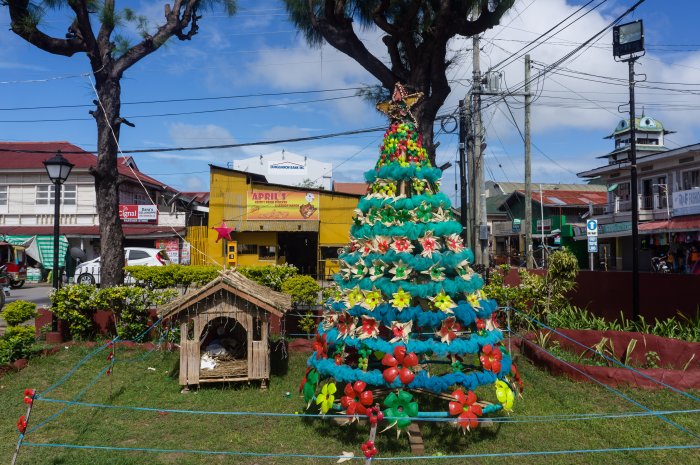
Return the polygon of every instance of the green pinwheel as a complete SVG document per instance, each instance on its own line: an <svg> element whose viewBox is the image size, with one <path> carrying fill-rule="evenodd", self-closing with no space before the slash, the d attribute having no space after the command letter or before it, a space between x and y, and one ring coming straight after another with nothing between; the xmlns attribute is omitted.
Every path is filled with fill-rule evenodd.
<svg viewBox="0 0 700 465"><path fill-rule="evenodd" d="M319 374L315 369L311 369L308 373L302 386L302 392L304 400L309 405L313 399L315 392L319 379Z"/></svg>
<svg viewBox="0 0 700 465"><path fill-rule="evenodd" d="M419 409L417 402L413 402L413 398L412 394L406 391L400 390L397 393L391 392L384 401L384 405L388 408L383 411L385 417L392 422L392 426L396 425L399 430L407 428L411 423L411 418L414 418L418 415Z"/></svg>

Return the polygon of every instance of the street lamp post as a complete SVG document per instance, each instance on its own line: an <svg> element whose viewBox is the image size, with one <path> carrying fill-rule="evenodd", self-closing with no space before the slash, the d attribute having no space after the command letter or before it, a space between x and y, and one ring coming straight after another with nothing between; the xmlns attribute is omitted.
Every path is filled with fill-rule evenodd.
<svg viewBox="0 0 700 465"><path fill-rule="evenodd" d="M53 243L53 266L52 275L53 279L52 284L55 290L59 288L60 278L58 272L60 210L61 196L61 188L68 177L74 165L64 158L60 150L58 150L55 156L43 161L48 177L54 185L54 220ZM57 320L54 313L52 316L52 332L58 331L57 324Z"/></svg>
<svg viewBox="0 0 700 465"><path fill-rule="evenodd" d="M630 162L632 223L632 318L636 320L639 315L639 249L638 226L638 196L636 156L636 124L634 90L634 64L637 59L644 55L644 37L642 20L613 27L613 56L628 64L629 70L629 80L630 149L629 164Z"/></svg>

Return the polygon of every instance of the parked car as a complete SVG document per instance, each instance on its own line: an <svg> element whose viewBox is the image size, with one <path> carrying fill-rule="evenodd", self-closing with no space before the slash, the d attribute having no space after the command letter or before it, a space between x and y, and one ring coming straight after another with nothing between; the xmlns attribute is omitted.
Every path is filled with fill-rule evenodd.
<svg viewBox="0 0 700 465"><path fill-rule="evenodd" d="M127 266L145 265L146 266L162 266L170 264L170 260L165 250L152 248L128 247L125 250L125 261ZM96 258L77 265L74 277L74 282L81 284L99 284L100 280L101 257Z"/></svg>

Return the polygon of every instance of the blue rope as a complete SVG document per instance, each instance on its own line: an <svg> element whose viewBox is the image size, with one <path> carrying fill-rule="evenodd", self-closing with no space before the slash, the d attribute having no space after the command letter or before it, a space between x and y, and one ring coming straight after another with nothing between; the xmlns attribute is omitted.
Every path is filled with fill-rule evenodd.
<svg viewBox="0 0 700 465"><path fill-rule="evenodd" d="M91 450L103 450L162 453L185 453L207 455L245 456L262 457L279 457L313 459L337 459L346 458L352 460L366 460L362 456L347 457L331 455L243 452L237 451L218 451L187 449L166 449L138 447L118 447L53 443L39 443L25 442L24 446L35 447L46 447ZM692 444L690 445L675 445L619 448L592 449L545 451L512 452L431 456L374 457L373 460L393 461L404 460L451 459L484 458L493 457L539 456L546 455L562 455L592 453L633 452L668 450L683 450L700 448L700 444Z"/></svg>
<svg viewBox="0 0 700 465"><path fill-rule="evenodd" d="M83 407L165 413L175 413L199 415L238 416L290 417L325 418L353 418L353 415L337 414L299 414L268 412L207 411L176 409L166 409L80 402L47 398L36 399L51 403L68 404ZM659 415L700 413L700 408L690 410L673 410L642 412L600 413L562 414L548 416L542 415L511 417L503 417L489 418L488 421L499 423L533 423L553 421L573 421L595 419L638 417L655 416ZM458 418L444 418L430 415L446 414L446 412L421 412L426 416L412 417L402 417L402 419L414 421L439 422L456 422ZM386 421L397 418L385 417ZM484 422L487 419L479 419Z"/></svg>
<svg viewBox="0 0 700 465"><path fill-rule="evenodd" d="M72 368L62 377L55 383L45 390L41 391L41 395L45 395L58 387L64 383L82 366L89 361L89 360L100 352L108 347L120 338L116 337L115 338L99 347L94 350L85 356Z"/></svg>
<svg viewBox="0 0 700 465"><path fill-rule="evenodd" d="M697 402L700 402L700 398L678 389L652 377L643 373L636 369L621 362L602 353L596 351L582 343L548 326L534 318L514 308L508 307L528 319L564 338L584 348L589 350L606 359L641 376L673 391L689 398Z"/></svg>
<svg viewBox="0 0 700 465"><path fill-rule="evenodd" d="M653 411L644 405L610 386L596 379L592 376L568 362L560 358L548 351L544 348L533 343L535 345L553 357L599 385L618 395L620 397L649 412ZM669 424L695 438L700 440L700 436L660 414L654 415ZM533 321L549 329L552 329L533 318L529 317Z"/></svg>

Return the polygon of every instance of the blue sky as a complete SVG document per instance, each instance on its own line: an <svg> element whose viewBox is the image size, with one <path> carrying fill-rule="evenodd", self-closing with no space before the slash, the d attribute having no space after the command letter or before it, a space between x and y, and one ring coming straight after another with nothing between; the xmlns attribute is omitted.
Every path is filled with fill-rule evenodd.
<svg viewBox="0 0 700 465"><path fill-rule="evenodd" d="M376 81L356 63L328 46L311 50L288 22L281 2L240 0L238 14L231 18L215 11L200 21L200 33L189 42L172 41L128 71L122 83L123 116L136 124L136 128L122 127L122 149L212 145L308 136L383 125L387 122L367 103L345 91L149 104L125 104L132 102L350 88ZM609 33L563 66L568 69L539 78L533 112L533 182L577 182L576 173L599 165L595 157L611 151L611 142L603 139L622 117L616 108L627 101L627 86L582 73L626 79L627 66L613 61ZM67 140L88 150L95 149L96 129L87 107L54 109L18 110L23 107L91 104L94 97L89 79L79 75L89 71L86 56L60 57L41 52L10 32L7 8L0 8L0 141L34 141ZM700 104L700 41L693 29L700 7L694 0L647 0L628 20L644 19L648 52L636 68L652 81L637 89L638 111L656 117L677 134L670 135L667 146L675 147L699 141L700 127L696 117ZM362 172L374 165L382 133L373 133L309 142L219 150L135 155L141 170L180 190L208 190L208 163L224 165L232 160L283 149L334 163L334 179L341 181L362 181ZM497 63L585 3L564 0L518 0L501 25L487 32L482 41L482 70ZM484 110L487 144L487 179L521 181L523 176L522 142L502 102ZM599 30L635 1L610 0L530 53L535 63L552 63ZM467 90L463 79L471 79L471 40L455 39L449 48L464 57L449 73L453 91L442 111L451 112ZM130 6L157 24L162 15L162 1L117 2L118 7ZM59 10L45 16L46 31L62 37L67 28L69 12ZM457 157L456 134L439 134L438 164ZM506 85L514 88L523 78L523 59L504 68ZM382 55L383 49L378 32L368 30L359 32L370 50ZM234 108L275 104L271 107L200 114L154 115ZM509 100L511 110L522 129L522 102L517 97ZM443 185L447 192L454 195L454 170L447 170ZM297 103L330 98L338 99L321 102ZM124 34L134 33L127 24Z"/></svg>

